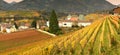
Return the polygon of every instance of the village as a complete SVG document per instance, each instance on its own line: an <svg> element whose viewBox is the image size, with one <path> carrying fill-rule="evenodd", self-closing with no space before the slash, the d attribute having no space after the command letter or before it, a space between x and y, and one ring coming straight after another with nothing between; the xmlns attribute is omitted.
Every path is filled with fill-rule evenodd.
<svg viewBox="0 0 120 55"><path fill-rule="evenodd" d="M0 23L0 32L3 33L8 33L15 32L28 29L35 29L31 27L31 23L32 23L34 19L30 19L26 18L18 20L13 19L15 18L9 18L11 19L7 18L5 19L3 19L5 20ZM77 15L73 14L69 14L63 18L61 18L57 17L60 18L58 20L59 24L58 22L59 27L63 28L67 28L80 27L85 27L90 25L94 20L89 19L91 20L86 20L85 15L81 14ZM49 20L41 19L38 18L37 22L36 20L36 29L42 29L43 31L47 31L45 29L49 27ZM119 15L120 11L120 7L116 7L118 8L113 9L111 14L115 15ZM10 15L13 17L14 17L14 15Z"/></svg>
<svg viewBox="0 0 120 55"><path fill-rule="evenodd" d="M120 8L120 0L0 0L0 55L120 55Z"/></svg>
<svg viewBox="0 0 120 55"><path fill-rule="evenodd" d="M5 21L7 22L2 22L0 25L1 29L0 27L1 33L8 33L15 32L19 30L20 32L20 30L31 29L31 24L32 20L27 19L17 20L19 21L14 21L14 19L6 19ZM92 21L88 21L84 20L84 16L82 15L76 16L78 15L70 15L66 16L65 20L58 20L59 22L59 27L73 28L71 27L75 26L79 26L78 27L84 26L84 27L89 25L93 22ZM49 21L43 20L37 20L36 24L37 26L36 25L37 29L41 29L42 27L42 29L46 27L49 27ZM17 26L18 26L18 27L17 28Z"/></svg>

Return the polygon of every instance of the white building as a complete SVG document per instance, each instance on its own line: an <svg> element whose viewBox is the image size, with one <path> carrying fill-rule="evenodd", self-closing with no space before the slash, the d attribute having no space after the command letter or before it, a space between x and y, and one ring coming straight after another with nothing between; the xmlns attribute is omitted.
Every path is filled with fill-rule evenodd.
<svg viewBox="0 0 120 55"><path fill-rule="evenodd" d="M79 16L75 15L68 15L65 20L59 20L59 27L71 27L75 25L78 25L79 27L83 26L87 26L91 24L92 22L84 20L84 15L80 14ZM47 25L49 28L49 21L47 21Z"/></svg>
<svg viewBox="0 0 120 55"><path fill-rule="evenodd" d="M1 32L4 33L9 33L17 31L16 30L15 25L12 25L8 23L3 23L0 25L1 29Z"/></svg>
<svg viewBox="0 0 120 55"><path fill-rule="evenodd" d="M91 25L92 22L86 21L79 21L78 24L78 26L86 26Z"/></svg>
<svg viewBox="0 0 120 55"><path fill-rule="evenodd" d="M69 27L69 28L73 26L74 22L70 21L59 21L59 27ZM91 24L93 22L85 21L80 21L76 23L79 27L83 26L87 26ZM49 28L49 21L47 21L47 25Z"/></svg>
<svg viewBox="0 0 120 55"><path fill-rule="evenodd" d="M72 27L72 24L74 23L67 21L59 21L59 27ZM49 28L49 21L46 22L48 23L46 23Z"/></svg>
<svg viewBox="0 0 120 55"><path fill-rule="evenodd" d="M70 14L67 16L67 20L70 20L72 16Z"/></svg>
<svg viewBox="0 0 120 55"><path fill-rule="evenodd" d="M62 27L72 27L73 23L74 22L68 21L59 21L59 26Z"/></svg>

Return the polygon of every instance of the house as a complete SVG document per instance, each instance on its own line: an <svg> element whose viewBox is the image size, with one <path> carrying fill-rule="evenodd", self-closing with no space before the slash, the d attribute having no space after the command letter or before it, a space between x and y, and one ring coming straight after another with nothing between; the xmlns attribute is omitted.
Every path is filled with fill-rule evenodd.
<svg viewBox="0 0 120 55"><path fill-rule="evenodd" d="M113 9L113 13L116 15L120 15L120 7L115 8Z"/></svg>
<svg viewBox="0 0 120 55"><path fill-rule="evenodd" d="M72 15L70 19L69 17L69 20L74 22L80 20L77 18L80 18L76 15Z"/></svg>
<svg viewBox="0 0 120 55"><path fill-rule="evenodd" d="M73 24L74 23L68 20L63 20L65 21L59 21L59 27L72 27Z"/></svg>
<svg viewBox="0 0 120 55"><path fill-rule="evenodd" d="M85 26L83 27L90 25L91 25L92 22L88 21L78 21L78 26L80 27L81 26Z"/></svg>
<svg viewBox="0 0 120 55"><path fill-rule="evenodd" d="M9 23L3 23L0 25L1 29L1 32L4 33L9 33L17 31L16 30L15 25L13 25Z"/></svg>
<svg viewBox="0 0 120 55"><path fill-rule="evenodd" d="M58 25L60 26L58 27L72 27L73 22L69 21L59 21ZM46 22L48 23L46 23L49 28L49 21Z"/></svg>
<svg viewBox="0 0 120 55"><path fill-rule="evenodd" d="M23 19L21 20L17 20L16 23L18 25L18 29L21 30L27 29L30 28L31 24L30 22L32 21L28 19Z"/></svg>
<svg viewBox="0 0 120 55"><path fill-rule="evenodd" d="M69 20L73 21L84 20L85 19L83 14L79 14L79 16L77 15L71 15L69 14L65 20Z"/></svg>
<svg viewBox="0 0 120 55"><path fill-rule="evenodd" d="M69 27L70 28L77 25L77 26L81 27L82 26L87 26L91 24L93 22L84 20L84 15L82 15L80 14L79 16L75 15L68 15L65 20L58 20L59 24L59 27ZM48 20L46 25L49 27L49 22Z"/></svg>
<svg viewBox="0 0 120 55"><path fill-rule="evenodd" d="M75 22L69 21L59 21L59 27L69 27L70 28L76 23L76 25L80 27L83 26L84 26L84 27L89 25L93 22L87 21L81 21ZM49 21L47 21L47 25L49 28Z"/></svg>

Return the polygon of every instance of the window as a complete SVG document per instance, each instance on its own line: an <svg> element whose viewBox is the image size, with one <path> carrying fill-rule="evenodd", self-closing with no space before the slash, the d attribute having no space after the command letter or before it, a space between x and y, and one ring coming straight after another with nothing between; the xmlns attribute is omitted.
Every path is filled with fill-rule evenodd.
<svg viewBox="0 0 120 55"><path fill-rule="evenodd" d="M68 25L66 23L63 25Z"/></svg>

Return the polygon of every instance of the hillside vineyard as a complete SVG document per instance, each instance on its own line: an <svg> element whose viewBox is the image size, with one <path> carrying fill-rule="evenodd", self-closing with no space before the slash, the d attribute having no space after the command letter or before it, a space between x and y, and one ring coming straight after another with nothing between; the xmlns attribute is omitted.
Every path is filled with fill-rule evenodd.
<svg viewBox="0 0 120 55"><path fill-rule="evenodd" d="M93 24L84 28L73 33L69 35L60 37L53 39L52 38L50 42L49 40L47 44L44 44L44 47L39 47L39 46L35 48L30 49L29 51L25 51L21 53L18 54L22 54L25 55L23 54L30 55L28 54L33 55L31 54L35 55L33 54L40 55L119 55L120 53L119 48L120 50L120 37L119 39L120 35L119 36L120 31L119 33L120 27L120 22L119 18L120 18L119 16L107 15L109 16L106 16L94 22L93 23Z"/></svg>
<svg viewBox="0 0 120 55"><path fill-rule="evenodd" d="M106 17L105 17L95 22L91 25L83 29L76 32L71 35L64 38L61 38L55 41L50 45L43 50L42 51L43 55L45 54L46 55L54 55L56 54L63 55L61 54L66 55L92 55L90 54L94 55L109 54L113 54L108 52L110 51L118 45L120 40L117 30L119 29L119 18L116 16L108 16ZM118 54L120 54L119 51ZM115 52L117 52L116 50Z"/></svg>

